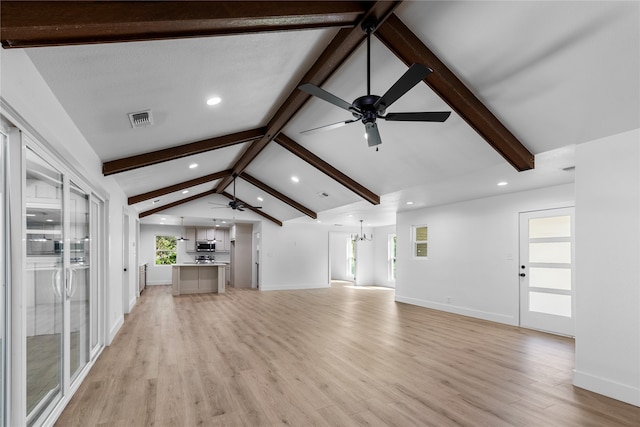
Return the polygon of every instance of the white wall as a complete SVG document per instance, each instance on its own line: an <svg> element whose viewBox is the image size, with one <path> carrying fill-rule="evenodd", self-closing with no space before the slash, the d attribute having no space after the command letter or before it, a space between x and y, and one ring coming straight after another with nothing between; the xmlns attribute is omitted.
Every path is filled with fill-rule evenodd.
<svg viewBox="0 0 640 427"><path fill-rule="evenodd" d="M573 184L552 187L435 207L397 213L397 265L396 300L418 305L513 325L518 325L519 297L518 258L518 222L519 212L556 207L574 205L574 188ZM428 257L424 259L413 259L411 239L412 225L425 225L429 226L428 247Z"/></svg>
<svg viewBox="0 0 640 427"><path fill-rule="evenodd" d="M124 296L135 295L136 278L133 269L128 270L130 288L123 291L122 286L123 269L122 248L122 222L123 209L128 211L127 198L113 178L102 176L100 160L52 93L23 50L19 49L0 49L0 83L2 100L8 107L3 109L3 114L35 137L38 141L52 150L84 179L90 183L97 192L108 200L106 211L108 230L108 259L105 266L107 270L106 290L107 294L106 301L107 344L111 342L123 321L123 314L126 310L122 303L129 298ZM135 242L135 212L130 212L131 222L130 230L132 237L131 242ZM136 265L133 260L129 265Z"/></svg>
<svg viewBox="0 0 640 427"><path fill-rule="evenodd" d="M374 239L373 242L373 284L378 286L395 287L395 281L390 281L388 271L388 236L396 234L396 228L395 224L390 226L373 228Z"/></svg>
<svg viewBox="0 0 640 427"><path fill-rule="evenodd" d="M576 361L574 377L575 385L636 405L640 407L640 130L633 131L579 145L576 151Z"/></svg>

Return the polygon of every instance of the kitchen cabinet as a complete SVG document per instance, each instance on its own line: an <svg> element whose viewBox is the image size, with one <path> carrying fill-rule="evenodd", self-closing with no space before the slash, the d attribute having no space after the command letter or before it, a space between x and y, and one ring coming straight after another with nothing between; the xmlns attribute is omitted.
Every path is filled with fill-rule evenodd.
<svg viewBox="0 0 640 427"><path fill-rule="evenodd" d="M186 252L195 252L196 250L196 228L192 227L190 227L185 229L185 238L189 240L184 241L185 245L185 248Z"/></svg>
<svg viewBox="0 0 640 427"><path fill-rule="evenodd" d="M214 239L216 230L213 228L197 228L196 231L196 240L201 241L211 241Z"/></svg>
<svg viewBox="0 0 640 427"><path fill-rule="evenodd" d="M204 264L200 265L190 264L174 264L172 267L172 294L177 295L199 293L217 293L221 294L225 292L225 264Z"/></svg>
<svg viewBox="0 0 640 427"><path fill-rule="evenodd" d="M228 229L222 229L218 228L216 231L216 252L222 252L230 250L230 245L228 237Z"/></svg>

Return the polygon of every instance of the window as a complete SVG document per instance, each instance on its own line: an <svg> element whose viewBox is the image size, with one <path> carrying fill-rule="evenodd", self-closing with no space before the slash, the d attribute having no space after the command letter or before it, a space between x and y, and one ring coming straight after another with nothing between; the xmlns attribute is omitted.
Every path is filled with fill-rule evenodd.
<svg viewBox="0 0 640 427"><path fill-rule="evenodd" d="M391 282L395 282L396 278L396 235L391 233L388 237L388 280Z"/></svg>
<svg viewBox="0 0 640 427"><path fill-rule="evenodd" d="M155 251L155 265L171 265L176 263L177 253L176 255L177 247L177 240L175 236L156 236Z"/></svg>
<svg viewBox="0 0 640 427"><path fill-rule="evenodd" d="M356 243L350 236L346 240L347 267L346 276L351 276L355 278L355 261Z"/></svg>
<svg viewBox="0 0 640 427"><path fill-rule="evenodd" d="M423 225L424 226L413 226L413 253L414 257L419 258L426 258L428 251L427 252L428 246L427 242L428 236L428 227Z"/></svg>

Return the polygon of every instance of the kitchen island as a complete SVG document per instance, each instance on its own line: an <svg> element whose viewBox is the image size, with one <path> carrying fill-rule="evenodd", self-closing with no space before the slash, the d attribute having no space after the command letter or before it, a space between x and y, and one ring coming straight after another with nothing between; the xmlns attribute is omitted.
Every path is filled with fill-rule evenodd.
<svg viewBox="0 0 640 427"><path fill-rule="evenodd" d="M174 264L172 267L172 295L176 296L184 294L205 293L218 293L220 294L225 292L225 271L226 263L209 263L199 264L194 263L190 264Z"/></svg>

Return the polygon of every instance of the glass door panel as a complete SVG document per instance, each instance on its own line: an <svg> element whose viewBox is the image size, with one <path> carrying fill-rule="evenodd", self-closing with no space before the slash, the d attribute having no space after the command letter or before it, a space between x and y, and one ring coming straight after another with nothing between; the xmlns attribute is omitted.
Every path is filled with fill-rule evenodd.
<svg viewBox="0 0 640 427"><path fill-rule="evenodd" d="M89 195L74 183L70 181L69 216L69 226L68 231L69 253L68 294L70 313L69 337L70 347L70 372L72 380L88 362L90 358L90 288L91 276L90 272L91 260L90 248Z"/></svg>
<svg viewBox="0 0 640 427"><path fill-rule="evenodd" d="M7 257L7 253L6 248L8 247L7 234L7 222L5 218L5 212L6 206L5 202L6 188L6 179L4 163L5 159L6 135L0 132L0 424L4 423L5 403L5 369L6 323L5 321L7 313L6 306L6 295L7 271L6 267Z"/></svg>
<svg viewBox="0 0 640 427"><path fill-rule="evenodd" d="M26 180L25 184L26 220L26 348L27 355L26 366L26 393L27 417L29 424L61 396L62 374L64 302L63 247L63 175L32 151L26 149Z"/></svg>
<svg viewBox="0 0 640 427"><path fill-rule="evenodd" d="M573 249L574 243L573 232L573 207L535 212L520 213L520 224L521 228L520 239L521 244L520 253L520 322L522 326L573 336L572 300L573 294Z"/></svg>

